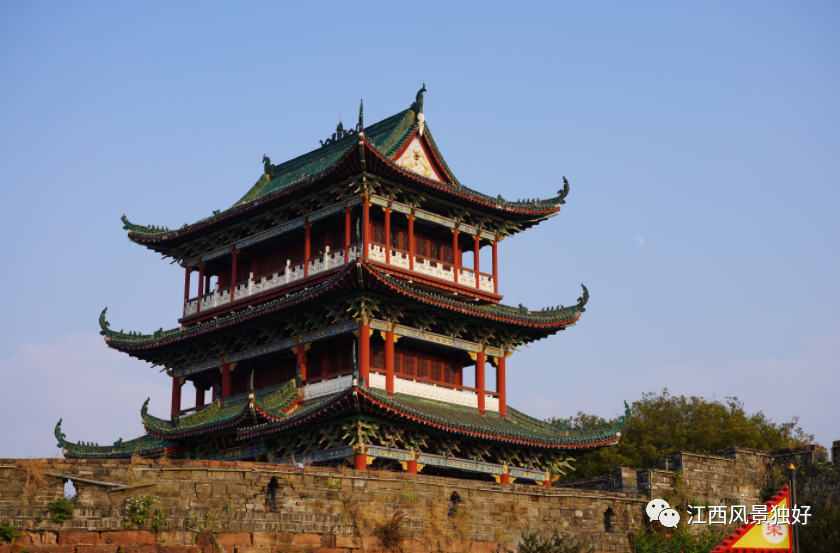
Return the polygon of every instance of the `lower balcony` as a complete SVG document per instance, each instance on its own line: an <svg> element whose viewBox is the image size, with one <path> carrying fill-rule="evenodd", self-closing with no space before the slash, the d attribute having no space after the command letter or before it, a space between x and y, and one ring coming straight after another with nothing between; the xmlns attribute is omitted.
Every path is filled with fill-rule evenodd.
<svg viewBox="0 0 840 553"><path fill-rule="evenodd" d="M455 283L455 270L454 265L415 255L412 270L410 261L410 253L403 250L391 248L388 256L386 256L386 246L378 244L368 244L368 256L370 260L389 265L448 282ZM457 283L463 286L476 288L475 271L469 269L459 268ZM493 294L495 287L492 275L479 273L479 290Z"/></svg>

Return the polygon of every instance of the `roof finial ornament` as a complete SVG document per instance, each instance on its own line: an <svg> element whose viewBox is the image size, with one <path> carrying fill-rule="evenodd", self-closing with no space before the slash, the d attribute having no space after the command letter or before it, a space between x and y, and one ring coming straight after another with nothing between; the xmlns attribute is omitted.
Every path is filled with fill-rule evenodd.
<svg viewBox="0 0 840 553"><path fill-rule="evenodd" d="M587 288L582 284L583 293L581 297L578 298L577 310L582 313L586 311L584 307L589 300L589 293Z"/></svg>
<svg viewBox="0 0 840 553"><path fill-rule="evenodd" d="M269 157L264 154L262 159L264 164L264 172L269 179L274 176L274 172L275 166L271 164Z"/></svg>
<svg viewBox="0 0 840 553"><path fill-rule="evenodd" d="M61 425L63 419L60 419L57 424L55 428L55 436L58 441L57 447L63 448L66 443L66 435L62 432Z"/></svg>
<svg viewBox="0 0 840 553"><path fill-rule="evenodd" d="M410 109L415 112L418 123L418 132L419 136L423 136L425 125L425 117L423 113L423 102L424 100L423 95L426 90L425 84L424 82L422 88L418 92L414 103L412 104Z"/></svg>
<svg viewBox="0 0 840 553"><path fill-rule="evenodd" d="M360 102L359 118L358 123L356 129L360 136L363 136L364 125L363 120L363 98Z"/></svg>
<svg viewBox="0 0 840 553"><path fill-rule="evenodd" d="M565 176L563 178L564 186L562 190L558 191L558 204L565 204L565 197L569 194L570 186L568 181Z"/></svg>

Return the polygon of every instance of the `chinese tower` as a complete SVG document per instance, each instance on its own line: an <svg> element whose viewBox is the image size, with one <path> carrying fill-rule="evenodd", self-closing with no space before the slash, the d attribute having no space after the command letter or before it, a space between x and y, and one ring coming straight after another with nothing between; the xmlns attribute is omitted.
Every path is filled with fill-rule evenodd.
<svg viewBox="0 0 840 553"><path fill-rule="evenodd" d="M409 109L365 128L362 108L355 129L338 128L318 149L276 166L264 156L264 174L234 206L179 229L135 225L122 218L130 240L178 262L185 271L183 315L177 328L146 334L110 330L104 310L99 321L107 346L164 369L172 383L171 414L149 412L147 399L140 411L146 435L107 446L68 442L59 422L54 432L67 458L171 457L180 459L251 460L274 464L331 464L347 462L361 470L373 463L424 473L551 485L577 453L617 444L630 411L613 426L579 431L537 420L507 405L506 378L509 369L523 375L529 368L515 365L517 347L557 333L578 322L589 296L585 287L575 306L535 310L501 304L497 243L557 215L569 191L568 182L554 199L511 202L472 191L456 179L436 145L423 114L423 86ZM481 263L480 248L490 249L493 263ZM184 401L188 390L195 392L195 403ZM190 292L197 279L197 296Z"/></svg>

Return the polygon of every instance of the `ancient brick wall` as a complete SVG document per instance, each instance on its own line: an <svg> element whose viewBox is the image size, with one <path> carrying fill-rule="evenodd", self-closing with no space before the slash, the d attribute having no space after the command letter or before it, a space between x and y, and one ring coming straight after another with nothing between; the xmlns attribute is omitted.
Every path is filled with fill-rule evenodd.
<svg viewBox="0 0 840 553"><path fill-rule="evenodd" d="M62 478L47 475L47 483L31 496L24 494L25 473L16 467L15 460L1 460L0 477L0 521L10 520L14 526L28 532L15 547L26 545L31 553L48 553L117 553L116 547L133 543L146 549L129 550L124 547L121 553L166 553L197 553L199 546L207 553L217 544L207 543L215 532L227 553L285 553L289 551L375 551L381 548L371 534L374 526L400 509L405 515L405 524L413 539L403 547L407 551L496 551L500 544L513 548L522 532L558 530L585 538L598 551L626 551L629 533L642 530L645 500L635 494L581 491L520 484L506 484L380 471L358 471L309 467L296 470L242 463L58 460L44 460L45 472L123 486L119 488L75 481L78 497L74 518L59 525L49 520L48 503L62 494ZM168 519L154 535L147 527L124 529L126 497L156 495ZM21 553L21 549L6 551L0 553ZM609 530L604 515L609 510Z"/></svg>

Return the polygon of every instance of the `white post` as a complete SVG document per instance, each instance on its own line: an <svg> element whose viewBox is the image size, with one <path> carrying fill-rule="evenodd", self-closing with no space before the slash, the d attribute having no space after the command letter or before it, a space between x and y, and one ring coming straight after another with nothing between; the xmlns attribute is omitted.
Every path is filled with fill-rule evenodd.
<svg viewBox="0 0 840 553"><path fill-rule="evenodd" d="M287 285L290 281L290 271L291 273L290 264L290 259L287 259L285 278L286 283Z"/></svg>
<svg viewBox="0 0 840 553"><path fill-rule="evenodd" d="M253 278L253 272L249 272L248 289L248 294L249 296L253 295L253 284L254 286Z"/></svg>
<svg viewBox="0 0 840 553"><path fill-rule="evenodd" d="M214 307L218 307L219 293L219 285L218 280L217 282L214 289L214 298L213 303Z"/></svg>

